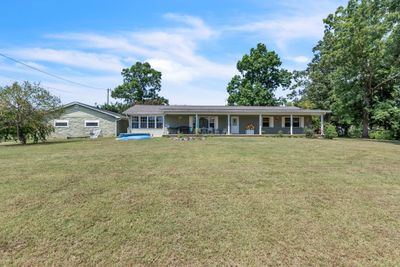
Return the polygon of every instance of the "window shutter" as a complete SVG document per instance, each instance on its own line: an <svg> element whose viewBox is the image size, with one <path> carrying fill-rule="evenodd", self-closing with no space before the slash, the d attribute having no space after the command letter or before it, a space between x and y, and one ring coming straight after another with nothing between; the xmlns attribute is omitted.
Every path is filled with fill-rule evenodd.
<svg viewBox="0 0 400 267"><path fill-rule="evenodd" d="M285 117L282 117L282 123L281 124L282 128L285 128Z"/></svg>
<svg viewBox="0 0 400 267"><path fill-rule="evenodd" d="M304 128L304 117L300 117L300 127L303 128Z"/></svg>
<svg viewBox="0 0 400 267"><path fill-rule="evenodd" d="M270 117L269 118L269 126L270 128L274 128L274 117L272 116Z"/></svg>
<svg viewBox="0 0 400 267"><path fill-rule="evenodd" d="M192 128L193 127L194 117L193 116L189 116L189 127Z"/></svg>

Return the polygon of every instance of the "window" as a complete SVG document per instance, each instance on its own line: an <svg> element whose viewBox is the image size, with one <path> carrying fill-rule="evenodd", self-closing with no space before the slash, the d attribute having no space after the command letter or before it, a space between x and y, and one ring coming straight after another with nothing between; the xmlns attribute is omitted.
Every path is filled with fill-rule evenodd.
<svg viewBox="0 0 400 267"><path fill-rule="evenodd" d="M139 118L138 116L134 116L133 118L132 116L132 128L139 128Z"/></svg>
<svg viewBox="0 0 400 267"><path fill-rule="evenodd" d="M99 127L99 121L97 120L85 120L85 127Z"/></svg>
<svg viewBox="0 0 400 267"><path fill-rule="evenodd" d="M300 127L300 118L298 117L293 117L293 127L298 127L296 128Z"/></svg>
<svg viewBox="0 0 400 267"><path fill-rule="evenodd" d="M215 128L215 118L214 117L210 117L209 129L210 128Z"/></svg>
<svg viewBox="0 0 400 267"><path fill-rule="evenodd" d="M231 122L232 126L236 127L238 125L238 121L236 117L232 117L232 121Z"/></svg>
<svg viewBox="0 0 400 267"><path fill-rule="evenodd" d="M140 120L140 128L147 128L147 116L142 116Z"/></svg>
<svg viewBox="0 0 400 267"><path fill-rule="evenodd" d="M293 127L298 127L296 128L300 127L300 118L298 117L293 117ZM285 117L285 127L290 128L290 117Z"/></svg>
<svg viewBox="0 0 400 267"><path fill-rule="evenodd" d="M270 127L270 118L268 117L263 117L262 126L263 127Z"/></svg>
<svg viewBox="0 0 400 267"><path fill-rule="evenodd" d="M157 128L163 128L163 117L161 116L157 116L156 118L156 122Z"/></svg>
<svg viewBox="0 0 400 267"><path fill-rule="evenodd" d="M54 123L54 127L61 127L59 128L64 127L68 127L69 125L69 124L68 120L55 120Z"/></svg>
<svg viewBox="0 0 400 267"><path fill-rule="evenodd" d="M155 117L151 116L149 116L148 119L148 128L155 128Z"/></svg>
<svg viewBox="0 0 400 267"><path fill-rule="evenodd" d="M285 126L286 128L290 128L290 117L285 117Z"/></svg>

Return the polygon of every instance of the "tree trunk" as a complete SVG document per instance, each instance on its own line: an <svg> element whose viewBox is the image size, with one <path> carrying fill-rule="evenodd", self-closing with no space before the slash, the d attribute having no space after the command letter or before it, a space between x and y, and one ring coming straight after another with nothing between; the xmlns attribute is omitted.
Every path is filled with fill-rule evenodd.
<svg viewBox="0 0 400 267"><path fill-rule="evenodd" d="M369 138L369 116L368 112L364 111L363 112L363 125L362 138Z"/></svg>
<svg viewBox="0 0 400 267"><path fill-rule="evenodd" d="M17 137L21 144L25 145L26 143L26 138L25 136L21 131L18 123L16 123L16 131Z"/></svg>
<svg viewBox="0 0 400 267"><path fill-rule="evenodd" d="M25 145L26 143L26 138L22 133L19 137L19 139L21 143L21 144Z"/></svg>
<svg viewBox="0 0 400 267"><path fill-rule="evenodd" d="M373 94L372 81L372 76L370 73L366 86L367 91L365 96L364 97L364 105L362 117L363 130L362 133L362 138L369 138L369 110Z"/></svg>

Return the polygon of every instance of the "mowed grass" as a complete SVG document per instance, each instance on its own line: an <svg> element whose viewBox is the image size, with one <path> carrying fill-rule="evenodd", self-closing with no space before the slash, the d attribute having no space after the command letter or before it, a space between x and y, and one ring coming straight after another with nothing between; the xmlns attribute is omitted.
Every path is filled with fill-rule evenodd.
<svg viewBox="0 0 400 267"><path fill-rule="evenodd" d="M400 265L400 144L355 140L312 140L301 138L210 138L204 141L181 142L163 138L139 141L121 142L110 139L89 140L22 146L0 145L0 265L154 265L158 266L205 265L245 265L249 266L272 265Z"/></svg>

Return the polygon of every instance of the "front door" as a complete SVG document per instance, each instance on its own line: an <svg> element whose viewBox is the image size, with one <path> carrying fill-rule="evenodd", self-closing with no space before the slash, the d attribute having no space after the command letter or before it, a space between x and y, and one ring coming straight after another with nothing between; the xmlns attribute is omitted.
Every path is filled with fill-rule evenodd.
<svg viewBox="0 0 400 267"><path fill-rule="evenodd" d="M231 116L231 133L234 134L239 134L239 117L237 116Z"/></svg>

